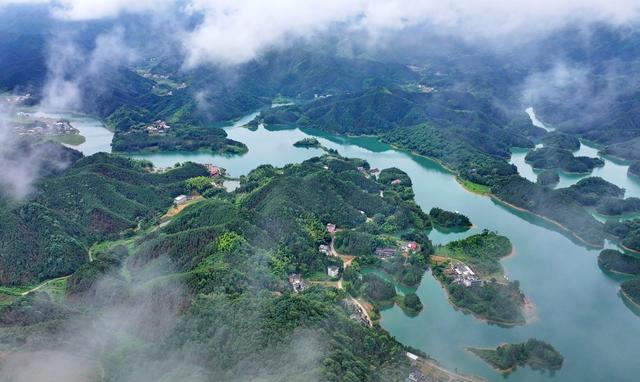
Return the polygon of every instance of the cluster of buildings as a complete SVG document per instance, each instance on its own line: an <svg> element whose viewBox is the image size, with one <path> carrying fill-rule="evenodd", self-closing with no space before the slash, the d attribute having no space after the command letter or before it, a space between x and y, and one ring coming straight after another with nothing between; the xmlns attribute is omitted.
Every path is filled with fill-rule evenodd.
<svg viewBox="0 0 640 382"><path fill-rule="evenodd" d="M374 252L377 257L382 260L386 260L393 257L398 253L397 248L393 247L381 247L375 249ZM405 254L409 253L413 253L417 251L418 247L417 243L412 241L405 244L401 246L401 252Z"/></svg>
<svg viewBox="0 0 640 382"><path fill-rule="evenodd" d="M359 166L358 165L357 169L359 172L366 176L376 176L381 171L377 168L372 168L368 170L365 167Z"/></svg>
<svg viewBox="0 0 640 382"><path fill-rule="evenodd" d="M288 277L289 284L291 285L294 292L299 293L303 291L306 287L306 286L304 282L299 274L290 274Z"/></svg>
<svg viewBox="0 0 640 382"><path fill-rule="evenodd" d="M157 120L145 127L145 130L150 134L158 134L165 133L171 129L171 126L167 124L164 120Z"/></svg>
<svg viewBox="0 0 640 382"><path fill-rule="evenodd" d="M70 124L69 120L61 119L54 122L36 120L30 123L22 125L16 125L15 130L18 135L52 135L75 134L80 132Z"/></svg>
<svg viewBox="0 0 640 382"><path fill-rule="evenodd" d="M451 269L451 273L454 277L453 283L461 285L468 287L475 285L482 285L482 281L469 266L464 264L460 262L452 263Z"/></svg>
<svg viewBox="0 0 640 382"><path fill-rule="evenodd" d="M154 134L163 134L169 131L171 127L163 120L156 120L149 125L145 127L146 132L151 135Z"/></svg>

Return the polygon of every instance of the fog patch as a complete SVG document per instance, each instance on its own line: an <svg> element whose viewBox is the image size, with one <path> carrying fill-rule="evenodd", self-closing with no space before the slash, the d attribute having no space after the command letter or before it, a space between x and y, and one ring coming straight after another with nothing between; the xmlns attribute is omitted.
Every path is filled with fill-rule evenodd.
<svg viewBox="0 0 640 382"><path fill-rule="evenodd" d="M124 30L120 27L97 36L94 48L88 52L78 47L71 33L62 33L57 35L49 42L47 50L47 75L40 108L47 111L54 110L80 110L84 107L83 91L90 88L100 89L109 78L105 78L106 74L122 66L131 64L138 59L137 53L125 41Z"/></svg>

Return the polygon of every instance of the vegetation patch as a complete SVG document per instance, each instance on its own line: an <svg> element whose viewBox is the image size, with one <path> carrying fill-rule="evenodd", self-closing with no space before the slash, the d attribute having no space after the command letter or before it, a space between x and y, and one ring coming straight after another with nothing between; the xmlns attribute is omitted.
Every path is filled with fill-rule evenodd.
<svg viewBox="0 0 640 382"><path fill-rule="evenodd" d="M606 249L601 251L598 257L598 264L603 268L609 271L632 275L640 275L640 257L629 255L616 250Z"/></svg>
<svg viewBox="0 0 640 382"><path fill-rule="evenodd" d="M534 369L558 370L562 367L564 360L563 356L552 346L545 342L530 338L527 342L518 344L503 344L494 349L466 348L471 352L498 370L507 373L514 371L518 366L522 367L526 365Z"/></svg>
<svg viewBox="0 0 640 382"><path fill-rule="evenodd" d="M568 173L590 173L594 168L604 166L604 162L601 158L579 157L575 157L571 151L555 147L543 147L531 151L525 156L525 160L537 169L558 169Z"/></svg>
<svg viewBox="0 0 640 382"><path fill-rule="evenodd" d="M636 278L630 280L624 281L621 285L621 289L625 296L629 298L635 305L640 305L640 278Z"/></svg>

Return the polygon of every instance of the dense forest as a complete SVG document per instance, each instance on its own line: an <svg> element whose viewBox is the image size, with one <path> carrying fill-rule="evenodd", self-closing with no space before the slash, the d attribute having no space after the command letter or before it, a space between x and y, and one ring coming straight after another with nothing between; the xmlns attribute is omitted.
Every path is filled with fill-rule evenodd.
<svg viewBox="0 0 640 382"><path fill-rule="evenodd" d="M32 347L46 346L66 351L83 337L64 339L58 337L61 322L75 327L90 321L94 332L109 324L108 312L115 308L136 309L129 322L118 329L129 341L98 342L99 353L83 346L83 352L98 361L106 381L121 381L141 373L159 378L198 378L224 380L264 378L271 380L316 378L331 381L404 381L410 370L404 347L377 326L370 327L352 319L353 309L344 290L310 284L300 293L295 293L287 283L288 274L297 273L310 280L329 265L341 265L339 261L318 251L318 246L331 240L325 226L330 221L346 232L372 232L386 228L391 235L408 235L420 241L421 249L404 268L416 261L423 270L431 247L424 231L429 227L429 217L416 206L407 185L393 185L378 181L357 170L368 163L331 155L280 168L261 166L241 178L241 187L232 193L219 192L190 205L168 223L135 232L123 237L100 231L87 233L117 240L102 242L93 252L93 261L80 265L66 282L66 292L62 304L48 298L46 292L30 294L0 308L2 350L20 348L27 337ZM168 180L185 183L182 175L194 176L201 170L187 171L189 164L159 175L135 167L143 164L103 154L82 159L61 176L98 172L109 182L112 167L120 166L121 182L128 180L142 188L154 186L161 195ZM409 311L417 312L422 308L418 297L412 294L398 300L394 285L373 274L361 274L353 264L347 290L369 298L375 305L398 302ZM80 220L94 204L84 202L75 206ZM394 168L381 176L408 179L407 175ZM374 228L367 218L375 216L382 224ZM176 361L157 363L171 353ZM161 208L161 198L148 208ZM40 196L44 198L52 188L44 188ZM32 315L34 309L44 314ZM117 210L124 215L126 207ZM414 226L416 218L423 222Z"/></svg>
<svg viewBox="0 0 640 382"><path fill-rule="evenodd" d="M635 278L630 280L624 281L621 285L621 289L624 294L635 304L640 306L640 278Z"/></svg>
<svg viewBox="0 0 640 382"><path fill-rule="evenodd" d="M640 161L634 161L629 167L628 171L628 175L639 177L640 177Z"/></svg>
<svg viewBox="0 0 640 382"><path fill-rule="evenodd" d="M581 145L580 141L577 137L570 135L562 133L557 132L553 132L542 136L541 141L546 147L552 147L573 152L579 150Z"/></svg>
<svg viewBox="0 0 640 382"><path fill-rule="evenodd" d="M633 251L640 251L640 219L632 219L634 220L612 221L607 221L605 224L605 231L621 241L622 245Z"/></svg>
<svg viewBox="0 0 640 382"><path fill-rule="evenodd" d="M558 172L554 170L547 170L543 171L537 175L536 183L542 186L553 186L559 183L560 179Z"/></svg>
<svg viewBox="0 0 640 382"><path fill-rule="evenodd" d="M445 228L467 228L472 226L472 224L468 217L462 214L455 212L448 211L435 207L430 210L429 215L432 218L434 225Z"/></svg>
<svg viewBox="0 0 640 382"><path fill-rule="evenodd" d="M184 181L192 177L207 174L205 167L189 163L163 174L150 173L145 163L107 154L96 154L88 157L76 160L74 164L62 173L45 177L37 183L35 192L26 200L19 202L2 202L0 210L2 228L0 232L2 250L0 260L0 283L5 284L26 284L69 274L88 260L88 248L95 241L116 237L126 230L131 231L140 225L144 225L171 205L174 196L184 192Z"/></svg>
<svg viewBox="0 0 640 382"><path fill-rule="evenodd" d="M612 249L605 249L598 255L598 264L603 268L610 271L632 275L640 275L640 257L634 256Z"/></svg>
<svg viewBox="0 0 640 382"><path fill-rule="evenodd" d="M525 156L525 160L534 168L539 169L558 169L567 173L576 173L580 174L589 173L595 168L604 166L604 162L601 158L577 157L569 150L553 146L549 147L545 146L531 151Z"/></svg>
<svg viewBox="0 0 640 382"><path fill-rule="evenodd" d="M482 359L498 370L505 372L510 372L519 366L528 366L534 369L559 370L562 366L565 358L552 346L546 342L534 339L530 339L524 343L516 344L505 344L498 346L495 350L491 349L468 348L468 350Z"/></svg>

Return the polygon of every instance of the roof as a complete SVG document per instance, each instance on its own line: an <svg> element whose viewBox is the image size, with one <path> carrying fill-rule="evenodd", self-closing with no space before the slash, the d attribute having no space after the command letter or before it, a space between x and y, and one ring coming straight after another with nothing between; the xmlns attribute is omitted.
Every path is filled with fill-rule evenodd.
<svg viewBox="0 0 640 382"><path fill-rule="evenodd" d="M410 359L414 361L418 360L419 357L416 355L412 353L408 352L406 352L406 356Z"/></svg>

